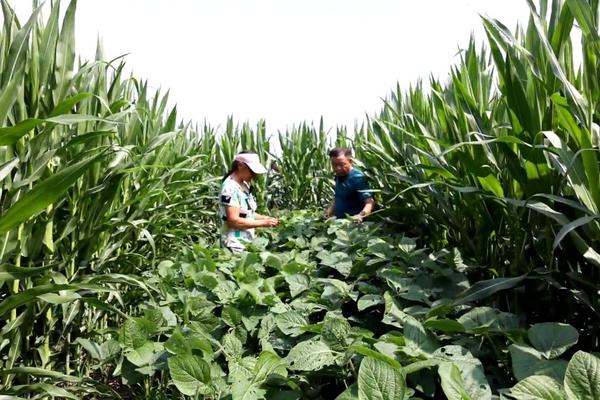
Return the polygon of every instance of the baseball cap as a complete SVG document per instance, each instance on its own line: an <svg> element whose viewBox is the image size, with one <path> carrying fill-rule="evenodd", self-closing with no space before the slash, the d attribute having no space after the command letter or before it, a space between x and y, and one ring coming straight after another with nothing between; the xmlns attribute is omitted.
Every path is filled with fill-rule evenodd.
<svg viewBox="0 0 600 400"><path fill-rule="evenodd" d="M267 170L260 162L259 156L255 153L242 153L235 155L234 160L245 164L256 174L263 174L267 172Z"/></svg>

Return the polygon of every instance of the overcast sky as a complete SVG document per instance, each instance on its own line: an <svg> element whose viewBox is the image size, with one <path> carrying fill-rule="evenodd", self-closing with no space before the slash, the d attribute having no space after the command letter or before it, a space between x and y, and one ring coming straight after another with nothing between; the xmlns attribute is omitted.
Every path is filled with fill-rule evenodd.
<svg viewBox="0 0 600 400"><path fill-rule="evenodd" d="M127 66L139 78L147 78L152 86L170 89L172 102L176 102L181 118L198 122L206 120L212 125L223 125L227 116L231 114L239 121L265 119L270 132L303 121L316 121L323 115L327 127L344 124L352 128L355 120L362 121L366 112L370 115L379 110L384 97L399 83L404 87L430 75L445 77L460 47L465 47L472 31L478 39L485 39L479 14L488 15L500 20L510 27L527 20L528 10L526 0L205 0L79 0L76 24L76 51L84 58L93 59L98 35L102 38L106 59L127 53ZM28 15L31 2L26 0L11 0L20 15ZM64 9L69 2L62 0Z"/></svg>

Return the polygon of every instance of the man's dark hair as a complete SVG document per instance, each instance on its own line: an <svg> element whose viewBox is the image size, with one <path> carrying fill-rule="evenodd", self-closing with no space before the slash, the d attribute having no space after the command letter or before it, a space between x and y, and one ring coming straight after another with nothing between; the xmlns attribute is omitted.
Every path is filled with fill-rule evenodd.
<svg viewBox="0 0 600 400"><path fill-rule="evenodd" d="M342 155L349 158L352 157L352 153L351 149L347 148L339 148L337 147L330 150L329 155L330 158L336 158Z"/></svg>

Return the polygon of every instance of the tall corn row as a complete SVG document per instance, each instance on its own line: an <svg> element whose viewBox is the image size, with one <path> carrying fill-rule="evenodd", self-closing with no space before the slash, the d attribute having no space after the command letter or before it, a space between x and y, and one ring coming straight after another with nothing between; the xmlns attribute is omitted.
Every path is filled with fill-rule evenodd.
<svg viewBox="0 0 600 400"><path fill-rule="evenodd" d="M357 133L355 140L359 159L364 161L376 188L381 190L379 197L384 219L420 237L423 242L435 247L457 246L464 255L490 267L494 274L511 276L542 271L552 274L554 286L571 288L575 298L598 313L600 309L596 287L599 280L600 256L598 214L599 185L598 158L600 73L599 68L598 1L572 0L541 1L537 7L530 1L531 17L526 28L511 32L500 22L487 17L483 19L488 41L487 49L477 50L473 42L461 53L460 61L452 70L446 83L431 78L429 93L419 85L403 93L399 88L388 99L381 113L370 119L368 128ZM574 60L575 46L580 46L584 60L579 68ZM571 37L576 25L581 31L581 43L573 43ZM590 297L579 297L580 289Z"/></svg>
<svg viewBox="0 0 600 400"><path fill-rule="evenodd" d="M153 265L153 260L165 252L171 252L212 232L213 200L208 189L212 184L204 168L206 157L188 138L187 127L176 127L176 110L166 110L167 96L148 97L147 83L123 77L123 64L104 62L99 44L96 60L79 66L75 65L74 32L76 3L72 0L60 21L61 0L53 3L46 24L42 20L40 8L36 8L28 21L21 25L7 1L1 1L4 24L0 36L0 164L1 189L0 194L0 321L1 380L4 388L17 387L20 392L58 390L51 385L26 385L52 369L68 374L86 369L78 364L76 336L97 330L109 329L119 323L119 313L110 303L128 302L129 285L152 293L136 276ZM23 372L23 366L41 368ZM80 390L89 390L87 384L81 384Z"/></svg>

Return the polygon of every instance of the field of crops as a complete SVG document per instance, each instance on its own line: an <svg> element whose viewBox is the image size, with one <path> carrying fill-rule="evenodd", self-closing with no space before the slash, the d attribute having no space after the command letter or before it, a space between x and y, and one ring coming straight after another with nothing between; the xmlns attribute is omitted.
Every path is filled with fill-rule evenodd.
<svg viewBox="0 0 600 400"><path fill-rule="evenodd" d="M600 175L598 159L600 140L600 45L598 0L544 0L532 3L529 24L512 33L498 20L483 18L488 42L479 50L471 39L446 79L391 92L378 115L371 116L354 132L301 124L272 138L264 121L252 126L229 119L223 129L181 123L163 94L150 92L148 82L124 75L124 60L105 61L100 45L95 60L77 64L74 49L76 1L54 1L51 7L34 8L28 21L18 21L7 1L1 0L3 14L0 47L0 399L303 399L600 400ZM265 230L245 255L235 255L218 247L217 195L221 177L238 151L254 149L267 165L274 161L278 167L255 184L260 206L281 218L281 227ZM321 215L333 192L333 178L326 151L335 144L352 147L374 190L379 209L364 225L347 220L322 221ZM276 139L282 153L270 151Z"/></svg>

